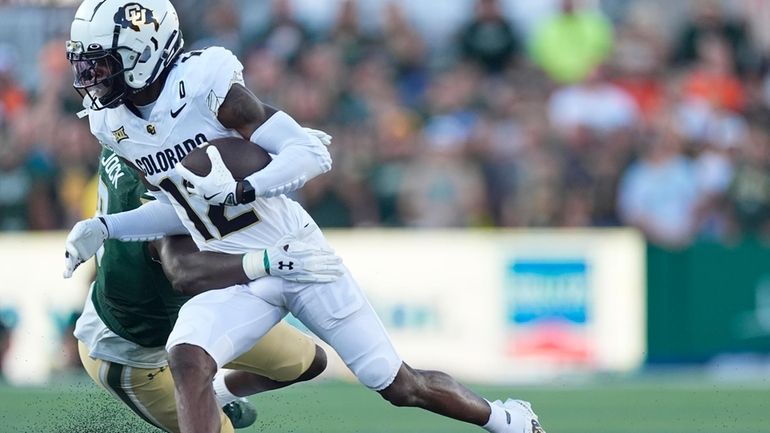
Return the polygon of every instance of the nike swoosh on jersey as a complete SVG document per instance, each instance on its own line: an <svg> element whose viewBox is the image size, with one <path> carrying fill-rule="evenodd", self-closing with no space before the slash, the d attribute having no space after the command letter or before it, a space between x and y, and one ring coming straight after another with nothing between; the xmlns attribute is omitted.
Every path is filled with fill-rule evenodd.
<svg viewBox="0 0 770 433"><path fill-rule="evenodd" d="M182 110L186 107L187 103L185 103L177 110L176 111L172 110L170 112L172 118L176 118Z"/></svg>
<svg viewBox="0 0 770 433"><path fill-rule="evenodd" d="M203 196L204 200L208 201L209 200L215 197L220 194L222 193L220 192L217 193L210 196L206 196L206 195Z"/></svg>

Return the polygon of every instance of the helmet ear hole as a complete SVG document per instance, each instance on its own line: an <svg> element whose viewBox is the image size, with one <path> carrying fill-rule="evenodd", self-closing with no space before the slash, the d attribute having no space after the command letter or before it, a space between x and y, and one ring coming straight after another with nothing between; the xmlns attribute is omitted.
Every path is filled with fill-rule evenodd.
<svg viewBox="0 0 770 433"><path fill-rule="evenodd" d="M144 63L148 61L151 57L152 53L150 46L146 46L139 58L138 62L140 63Z"/></svg>

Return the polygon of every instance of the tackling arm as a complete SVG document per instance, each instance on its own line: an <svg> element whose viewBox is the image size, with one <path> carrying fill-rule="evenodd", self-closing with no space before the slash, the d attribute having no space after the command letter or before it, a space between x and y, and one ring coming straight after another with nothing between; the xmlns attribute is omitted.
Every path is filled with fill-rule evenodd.
<svg viewBox="0 0 770 433"><path fill-rule="evenodd" d="M167 237L152 244L159 253L164 272L175 290L192 296L209 290L227 287L237 284L244 284L251 280L267 276L275 276L290 281L302 283L324 283L333 282L343 274L344 270L341 259L332 251L320 248L304 242L318 228L311 224L297 232L283 237L273 247L237 255L206 251L199 251L190 237L186 236Z"/></svg>
<svg viewBox="0 0 770 433"><path fill-rule="evenodd" d="M170 204L163 203L159 201L154 201L129 211L96 217L80 221L74 225L67 237L65 244L65 264L64 277L69 278L78 266L95 255L106 239L118 239L124 241L141 241L157 239L166 235L181 234L188 232L181 222Z"/></svg>
<svg viewBox="0 0 770 433"><path fill-rule="evenodd" d="M132 210L113 214L102 215L101 219L108 231L108 238L124 241L151 241L167 235L179 235L188 233L173 207L168 197L157 187L148 182L143 172L127 159L120 157L121 161L135 172L149 192L156 200L148 202L139 207Z"/></svg>
<svg viewBox="0 0 770 433"><path fill-rule="evenodd" d="M195 295L213 289L223 288L237 284L244 284L250 281L243 268L243 255L235 255L204 251L200 252L190 236L170 236L152 243L159 253L163 271L175 290L188 295Z"/></svg>

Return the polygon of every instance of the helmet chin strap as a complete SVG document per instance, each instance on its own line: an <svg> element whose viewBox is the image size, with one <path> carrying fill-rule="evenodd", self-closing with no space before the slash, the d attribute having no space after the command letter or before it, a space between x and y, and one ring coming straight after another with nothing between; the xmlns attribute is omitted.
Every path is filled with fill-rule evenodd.
<svg viewBox="0 0 770 433"><path fill-rule="evenodd" d="M161 71L157 79L141 89L133 89L129 92L129 96L135 96L140 95L140 97L138 101L130 98L130 102L136 105L145 105L154 102L158 98L165 83L170 69L167 68ZM145 95L141 95L145 91Z"/></svg>
<svg viewBox="0 0 770 433"><path fill-rule="evenodd" d="M178 31L174 30L169 37L163 49L161 57L154 67L149 80L150 83L154 82L159 73L167 69L166 68L176 56L175 56L179 51L181 47L180 45L181 37Z"/></svg>

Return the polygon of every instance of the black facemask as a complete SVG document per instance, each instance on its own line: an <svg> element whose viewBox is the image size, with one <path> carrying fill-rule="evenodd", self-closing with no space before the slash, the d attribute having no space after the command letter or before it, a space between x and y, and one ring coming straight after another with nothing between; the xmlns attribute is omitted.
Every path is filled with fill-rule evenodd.
<svg viewBox="0 0 770 433"><path fill-rule="evenodd" d="M69 53L67 56L72 66L75 79L72 85L82 97L88 96L91 102L91 109L96 110L107 108L113 108L121 104L126 93L127 87L122 76L125 71L119 56L114 50L100 50L81 54Z"/></svg>

